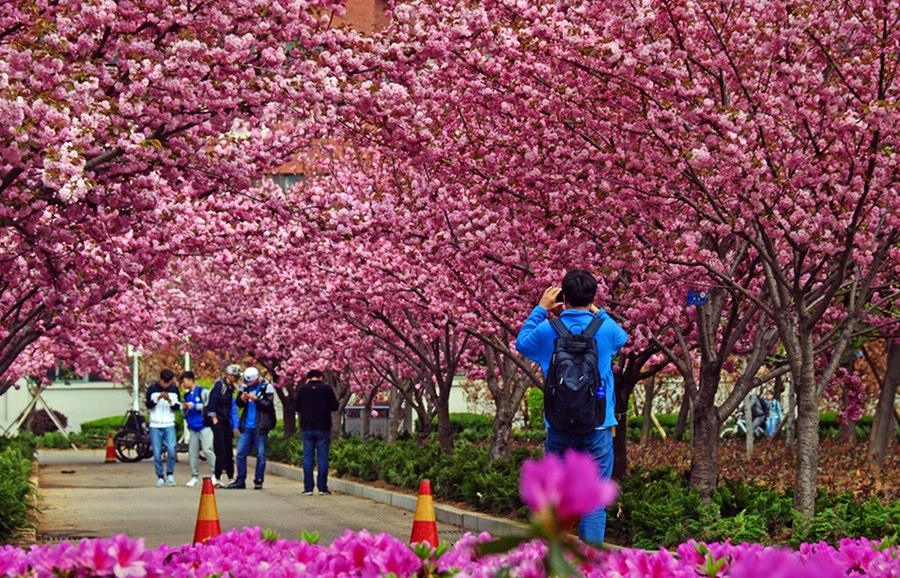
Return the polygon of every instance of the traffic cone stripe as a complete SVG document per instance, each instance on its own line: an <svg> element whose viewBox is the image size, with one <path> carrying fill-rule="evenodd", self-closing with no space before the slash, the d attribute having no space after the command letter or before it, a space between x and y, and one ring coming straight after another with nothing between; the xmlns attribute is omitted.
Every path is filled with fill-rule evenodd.
<svg viewBox="0 0 900 578"><path fill-rule="evenodd" d="M204 477L193 543L203 542L204 543L213 537L221 534L221 529L217 509L212 481L211 477Z"/></svg>
<svg viewBox="0 0 900 578"><path fill-rule="evenodd" d="M414 516L414 521L435 521L435 517L433 503L433 497L430 495L419 495Z"/></svg>

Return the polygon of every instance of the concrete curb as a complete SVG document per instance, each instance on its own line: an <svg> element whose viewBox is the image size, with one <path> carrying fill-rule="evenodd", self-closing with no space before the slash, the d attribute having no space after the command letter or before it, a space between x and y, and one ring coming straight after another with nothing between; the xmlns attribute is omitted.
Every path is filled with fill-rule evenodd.
<svg viewBox="0 0 900 578"><path fill-rule="evenodd" d="M434 503L436 522L459 526L476 533L486 532L496 537L523 536L528 535L528 528L526 524L506 519L468 511L446 505ZM417 497L372 487L356 482L329 477L329 488L335 491L391 505L398 508L414 512L417 504ZM303 473L302 468L267 460L266 471L272 474L303 482Z"/></svg>

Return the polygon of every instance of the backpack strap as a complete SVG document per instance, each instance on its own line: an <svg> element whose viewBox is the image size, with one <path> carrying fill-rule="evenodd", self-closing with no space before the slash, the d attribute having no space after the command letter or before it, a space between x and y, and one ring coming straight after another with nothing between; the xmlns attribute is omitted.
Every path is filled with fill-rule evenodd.
<svg viewBox="0 0 900 578"><path fill-rule="evenodd" d="M595 317L591 322L580 335L588 337L593 337L596 332L604 322L604 319L599 317Z"/></svg>
<svg viewBox="0 0 900 578"><path fill-rule="evenodd" d="M549 320L551 325L557 332L561 337L568 337L572 335L572 334L569 330L558 317Z"/></svg>

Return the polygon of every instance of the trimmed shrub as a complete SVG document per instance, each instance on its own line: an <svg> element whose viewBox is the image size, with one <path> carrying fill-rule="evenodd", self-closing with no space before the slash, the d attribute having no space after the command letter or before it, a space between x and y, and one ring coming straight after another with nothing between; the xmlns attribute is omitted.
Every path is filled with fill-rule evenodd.
<svg viewBox="0 0 900 578"><path fill-rule="evenodd" d="M35 448L33 438L22 437L9 439L0 438L0 470L3 474L0 479L0 543L7 543L18 535L19 531L34 527L34 515L36 511L34 500L35 489L30 480L32 468L32 458Z"/></svg>
<svg viewBox="0 0 900 578"><path fill-rule="evenodd" d="M531 387L526 394L526 400L528 412L529 425L531 429L538 430L545 430L546 428L544 421L544 394L542 390L536 387Z"/></svg>
<svg viewBox="0 0 900 578"><path fill-rule="evenodd" d="M45 409L41 409L34 412L30 420L30 432L37 436L45 435L45 433L58 431L59 429ZM67 417L60 412L54 410L53 413L63 428L67 426L68 422Z"/></svg>

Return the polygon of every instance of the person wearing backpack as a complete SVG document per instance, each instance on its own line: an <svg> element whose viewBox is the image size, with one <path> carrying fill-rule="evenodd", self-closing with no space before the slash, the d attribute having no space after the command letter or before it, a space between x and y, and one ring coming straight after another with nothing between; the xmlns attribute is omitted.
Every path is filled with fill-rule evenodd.
<svg viewBox="0 0 900 578"><path fill-rule="evenodd" d="M199 484L199 456L201 448L211 472L213 485L217 483L215 475L216 467L216 456L214 452L213 433L210 427L211 423L207 414L209 406L209 391L205 388L196 386L194 372L186 371L180 375L181 386L185 388L184 401L181 407L186 426L190 430L189 447L189 463L192 477L185 485L192 487Z"/></svg>
<svg viewBox="0 0 900 578"><path fill-rule="evenodd" d="M234 395L237 385L241 378L243 370L239 364L231 364L226 367L224 377L218 380L213 386L209 396L209 406L208 415L212 425L214 450L216 455L216 469L214 477L218 482L213 485L219 487L226 486L225 477L234 479L234 455L233 440L238 434L238 428L239 420Z"/></svg>
<svg viewBox="0 0 900 578"><path fill-rule="evenodd" d="M561 287L549 287L523 324L516 341L516 350L527 358L540 364L545 377L545 419L547 423L546 452L561 455L570 448L590 454L594 457L604 478L610 479L613 465L612 427L616 425L614 383L612 359L626 342L629 335L604 311L593 304L597 289L596 279L587 270L573 269L564 276ZM602 545L606 526L606 510L602 508L581 518L578 531L579 538L588 544ZM557 319L549 319L550 312L562 308Z"/></svg>

